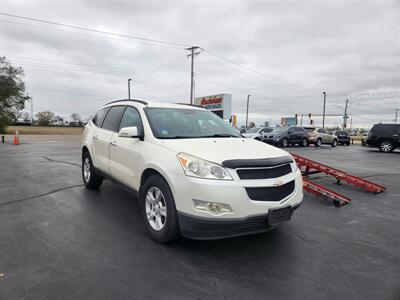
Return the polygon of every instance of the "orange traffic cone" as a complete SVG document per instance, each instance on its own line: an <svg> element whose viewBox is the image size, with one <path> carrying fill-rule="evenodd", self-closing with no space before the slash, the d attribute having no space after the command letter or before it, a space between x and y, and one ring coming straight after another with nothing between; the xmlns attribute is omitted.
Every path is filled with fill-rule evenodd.
<svg viewBox="0 0 400 300"><path fill-rule="evenodd" d="M13 141L13 145L19 145L20 144L19 137L18 139L17 134L15 134L14 137Z"/></svg>

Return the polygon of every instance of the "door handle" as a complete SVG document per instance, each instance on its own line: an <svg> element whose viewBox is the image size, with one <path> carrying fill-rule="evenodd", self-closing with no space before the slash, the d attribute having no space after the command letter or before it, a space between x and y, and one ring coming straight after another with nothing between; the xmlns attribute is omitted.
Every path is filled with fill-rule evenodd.
<svg viewBox="0 0 400 300"><path fill-rule="evenodd" d="M109 143L113 146L117 146L117 142L115 141L113 141Z"/></svg>
<svg viewBox="0 0 400 300"><path fill-rule="evenodd" d="M97 136L93 136L94 141L95 140L98 140L98 137Z"/></svg>

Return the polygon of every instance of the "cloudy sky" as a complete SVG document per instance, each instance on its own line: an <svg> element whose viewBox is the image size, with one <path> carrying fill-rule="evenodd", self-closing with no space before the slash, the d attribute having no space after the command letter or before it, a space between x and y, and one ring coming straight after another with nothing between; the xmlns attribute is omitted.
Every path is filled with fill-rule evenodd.
<svg viewBox="0 0 400 300"><path fill-rule="evenodd" d="M221 1L206 1L64 0L0 0L0 8L2 13L72 25L102 31L174 43L166 44L76 29L8 16L0 15L0 55L5 56L14 64L24 67L26 74L27 90L34 100L34 112L49 110L66 117L75 111L86 118L107 101L127 97L127 78L133 78L132 97L167 102L188 102L190 90L190 61L184 48L191 45L199 46L205 49L195 58L195 96L225 93L233 94L233 110L239 117L239 124L243 124L247 94L250 94L250 119L258 124L268 121L275 122L281 117L304 113L321 114L323 101L322 90L327 92L327 114L343 114L344 99L349 98L349 113L353 118L353 125L368 126L379 121L388 122L393 121L396 108L400 108L400 1ZM341 123L340 117L328 117L327 124L334 125ZM317 125L321 123L321 118L315 117Z"/></svg>

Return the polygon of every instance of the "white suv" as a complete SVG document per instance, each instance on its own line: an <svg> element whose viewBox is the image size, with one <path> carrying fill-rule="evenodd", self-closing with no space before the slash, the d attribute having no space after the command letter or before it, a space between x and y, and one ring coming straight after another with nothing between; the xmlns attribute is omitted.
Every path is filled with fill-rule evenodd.
<svg viewBox="0 0 400 300"><path fill-rule="evenodd" d="M182 104L149 103L139 100L119 100L107 104L98 110L83 130L82 153L82 172L84 184L91 189L99 188L104 178L120 184L138 193L139 209L151 237L160 242L168 242L181 236L198 239L208 239L229 237L265 231L283 221L289 220L294 210L301 204L303 196L301 174L290 154L272 146L253 140L244 138L225 122L213 113L198 107Z"/></svg>

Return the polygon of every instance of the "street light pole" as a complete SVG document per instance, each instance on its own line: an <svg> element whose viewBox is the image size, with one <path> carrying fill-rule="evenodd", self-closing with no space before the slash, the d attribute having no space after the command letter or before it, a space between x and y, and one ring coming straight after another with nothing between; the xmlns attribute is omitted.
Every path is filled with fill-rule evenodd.
<svg viewBox="0 0 400 300"><path fill-rule="evenodd" d="M325 122L325 117L326 101L326 92L323 92L324 97L323 112L323 119L322 128L324 128Z"/></svg>
<svg viewBox="0 0 400 300"><path fill-rule="evenodd" d="M130 77L128 80L128 99L131 99L131 88L130 83L132 80Z"/></svg>
<svg viewBox="0 0 400 300"><path fill-rule="evenodd" d="M248 123L248 118L249 104L249 99L250 95L248 95L247 98L247 103L246 118L246 131L247 133Z"/></svg>
<svg viewBox="0 0 400 300"><path fill-rule="evenodd" d="M346 99L344 114L343 121L343 130L345 130L347 126L347 117L348 119L347 113L348 103L348 99Z"/></svg>

